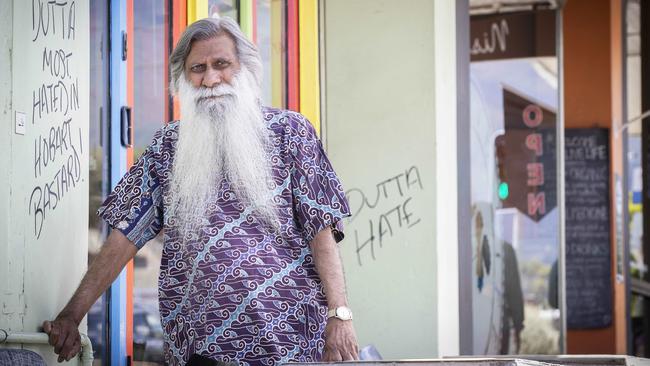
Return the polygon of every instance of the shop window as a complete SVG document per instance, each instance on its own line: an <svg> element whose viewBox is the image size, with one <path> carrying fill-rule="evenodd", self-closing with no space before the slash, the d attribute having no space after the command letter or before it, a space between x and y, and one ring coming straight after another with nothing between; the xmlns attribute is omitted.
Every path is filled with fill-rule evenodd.
<svg viewBox="0 0 650 366"><path fill-rule="evenodd" d="M133 107L134 141L133 152L136 161L151 142L156 131L170 120L169 111L168 66L170 28L168 7L155 0L140 0L134 2L133 16L134 30L133 62L134 66L133 85L134 103ZM148 243L139 251L134 259L133 308L133 356L134 364L152 365L163 364L163 340L158 308L158 278L163 246L162 233Z"/></svg>
<svg viewBox="0 0 650 366"><path fill-rule="evenodd" d="M252 26L249 37L257 46L262 60L263 68L262 93L262 101L264 105L284 108L286 104L286 84L285 77L286 73L285 60L286 49L285 32L285 0L254 0L252 7L240 8L239 2L235 0L209 0L208 5L208 15L213 17L218 15L230 17L238 21L244 16L251 16ZM243 14L244 10L251 13Z"/></svg>
<svg viewBox="0 0 650 366"><path fill-rule="evenodd" d="M470 48L471 149L472 253L472 275L473 345L475 354L551 354L560 352L560 312L558 308L558 262L560 249L557 168L557 135L559 119L558 59L556 55L555 27L556 11L544 2L525 8L492 7L485 0L472 5Z"/></svg>
<svg viewBox="0 0 650 366"><path fill-rule="evenodd" d="M134 159L138 158L150 143L154 134L169 118L168 62L170 29L168 8L152 0L134 2L134 78L133 82L134 98ZM159 319L158 309L157 282L163 246L161 234L142 248L135 257L133 296L133 343L133 359L136 364L162 364L162 331ZM255 31L252 39L256 42L263 61L264 77L262 84L263 104L281 107L285 106L285 79L284 56L285 52L284 27L284 0L256 0L255 6L248 11L253 11L253 24ZM226 16L239 21L240 13L239 2L235 0L209 0L208 5L208 16Z"/></svg>
<svg viewBox="0 0 650 366"><path fill-rule="evenodd" d="M217 16L226 16L238 21L239 17L238 0L208 0L208 16L212 17Z"/></svg>
<svg viewBox="0 0 650 366"><path fill-rule="evenodd" d="M262 59L263 67L262 98L264 105L284 108L286 104L285 95L286 85L285 80L286 70L283 56L286 52L286 46L284 28L285 30L285 18L284 13L285 1L281 0L256 0L256 43Z"/></svg>
<svg viewBox="0 0 650 366"><path fill-rule="evenodd" d="M109 172L108 125L108 112L110 105L108 92L109 66L108 54L109 30L108 7L106 2L90 2L90 60L89 106L90 110L89 121L89 216L88 247L88 264L90 264L98 253L107 235L107 226L95 213L109 192ZM108 299L105 293L93 304L87 315L88 334L93 346L94 365L107 365L107 349Z"/></svg>
<svg viewBox="0 0 650 366"><path fill-rule="evenodd" d="M629 256L630 276L636 280L643 280L648 271L644 258L643 243L643 233L644 229L643 208L642 126L640 117L642 113L641 60L641 12L639 0L628 0L626 7L626 86L628 126L626 130L627 136L627 176L629 231ZM632 355L646 357L644 341L647 335L644 330L644 297L632 292L630 299L630 310L632 339L630 340Z"/></svg>

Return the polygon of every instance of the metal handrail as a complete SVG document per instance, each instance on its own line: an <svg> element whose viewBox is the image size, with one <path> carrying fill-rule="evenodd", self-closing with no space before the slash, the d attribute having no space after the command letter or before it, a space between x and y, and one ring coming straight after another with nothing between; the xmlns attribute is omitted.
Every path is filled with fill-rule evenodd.
<svg viewBox="0 0 650 366"><path fill-rule="evenodd" d="M638 121L642 121L644 119L648 117L650 117L650 110L646 110L640 115L630 119L624 123L614 130L616 135L621 132L625 130L633 123Z"/></svg>
<svg viewBox="0 0 650 366"><path fill-rule="evenodd" d="M40 332L36 333L22 332L10 332L0 329L0 344L26 344L45 345L49 345L49 337L46 333ZM93 355L92 344L88 336L84 334L81 334L81 345L82 349L80 355L81 363L86 366L91 366L93 362Z"/></svg>

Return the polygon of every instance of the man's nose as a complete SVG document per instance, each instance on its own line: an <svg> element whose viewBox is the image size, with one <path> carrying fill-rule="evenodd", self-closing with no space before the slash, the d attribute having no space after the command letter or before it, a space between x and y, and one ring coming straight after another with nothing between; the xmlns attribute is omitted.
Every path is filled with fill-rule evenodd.
<svg viewBox="0 0 650 366"><path fill-rule="evenodd" d="M222 76L220 71L211 68L207 70L205 75L203 79L203 86L211 88L214 87L218 86L222 81Z"/></svg>

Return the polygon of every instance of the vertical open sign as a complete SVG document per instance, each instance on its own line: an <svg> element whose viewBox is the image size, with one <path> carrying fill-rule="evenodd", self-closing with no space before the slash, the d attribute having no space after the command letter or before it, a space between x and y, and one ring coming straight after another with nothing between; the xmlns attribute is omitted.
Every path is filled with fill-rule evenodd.
<svg viewBox="0 0 650 366"><path fill-rule="evenodd" d="M507 208L514 207L535 221L539 221L556 206L557 193L556 178L556 114L551 110L532 100L509 90L503 89L505 133L495 138L495 149L497 165L498 186L507 185L509 194L502 198L502 207Z"/></svg>

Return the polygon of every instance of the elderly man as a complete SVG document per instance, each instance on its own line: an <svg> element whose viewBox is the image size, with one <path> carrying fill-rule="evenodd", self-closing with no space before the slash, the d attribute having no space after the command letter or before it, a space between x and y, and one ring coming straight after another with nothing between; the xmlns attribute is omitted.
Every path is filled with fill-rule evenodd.
<svg viewBox="0 0 650 366"><path fill-rule="evenodd" d="M350 212L340 184L310 123L301 114L260 106L261 61L255 46L247 40L235 22L227 18L200 20L187 28L170 58L172 91L180 98L182 118L157 132L151 144L97 211L113 230L70 301L54 321L45 321L44 327L60 360L72 358L80 349L77 326L91 306L140 248L164 228L164 244L159 281L159 305L165 337L165 358L168 364L185 364L194 355L254 365L273 365L289 361L352 360L357 358L357 344L345 293L342 267L336 243L343 238L341 221Z"/></svg>

